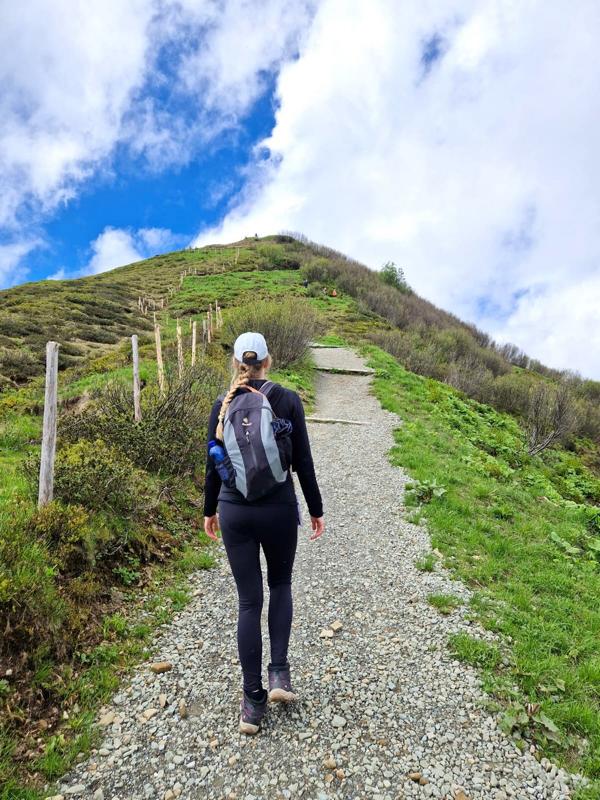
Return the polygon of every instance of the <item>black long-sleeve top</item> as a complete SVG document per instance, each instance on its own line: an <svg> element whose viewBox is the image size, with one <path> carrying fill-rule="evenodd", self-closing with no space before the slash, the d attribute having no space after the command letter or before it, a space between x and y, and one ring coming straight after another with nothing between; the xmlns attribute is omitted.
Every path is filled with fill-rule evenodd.
<svg viewBox="0 0 600 800"><path fill-rule="evenodd" d="M322 499L316 478L302 403L298 394L275 383L269 394L269 401L276 417L292 420L292 469L296 472L311 516L319 517L323 514ZM246 505L297 504L292 477L288 471L287 480L263 498L249 503L237 489L224 486L210 456L207 449L204 510L205 517L216 514L218 500ZM216 438L216 429L222 401L217 400L213 406L209 420L207 442ZM267 381L261 379L249 381L250 386L258 389Z"/></svg>

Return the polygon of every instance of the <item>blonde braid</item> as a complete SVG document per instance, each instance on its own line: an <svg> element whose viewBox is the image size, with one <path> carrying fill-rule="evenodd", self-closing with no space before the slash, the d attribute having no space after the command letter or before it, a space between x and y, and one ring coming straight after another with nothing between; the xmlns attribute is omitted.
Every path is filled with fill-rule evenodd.
<svg viewBox="0 0 600 800"><path fill-rule="evenodd" d="M247 364L236 362L236 373L231 383L230 388L223 400L220 409L216 431L216 437L219 441L223 442L223 424L226 411L238 388L242 387L248 383L254 370Z"/></svg>

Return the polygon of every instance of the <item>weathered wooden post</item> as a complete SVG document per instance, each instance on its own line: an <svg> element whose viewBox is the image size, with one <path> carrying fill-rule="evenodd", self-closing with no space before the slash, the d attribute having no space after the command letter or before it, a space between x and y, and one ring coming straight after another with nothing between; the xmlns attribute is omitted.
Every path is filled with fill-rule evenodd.
<svg viewBox="0 0 600 800"><path fill-rule="evenodd" d="M46 347L46 375L42 441L39 480L38 504L39 508L53 500L54 467L56 447L57 407L58 350L59 344L53 341L48 341Z"/></svg>
<svg viewBox="0 0 600 800"><path fill-rule="evenodd" d="M177 326L176 330L177 340L178 366L178 370L179 378L182 378L184 369L183 347L181 325L179 319L177 321Z"/></svg>
<svg viewBox="0 0 600 800"><path fill-rule="evenodd" d="M133 390L134 412L134 421L141 421L140 387L139 364L138 336L133 334L131 338L132 344L133 372Z"/></svg>
<svg viewBox="0 0 600 800"><path fill-rule="evenodd" d="M192 331L191 354L191 363L194 367L196 360L196 353L197 325L196 321L192 321Z"/></svg>
<svg viewBox="0 0 600 800"><path fill-rule="evenodd" d="M164 367L162 353L160 327L159 325L155 325L155 340L156 346L157 370L160 394L164 396L165 388L165 382Z"/></svg>

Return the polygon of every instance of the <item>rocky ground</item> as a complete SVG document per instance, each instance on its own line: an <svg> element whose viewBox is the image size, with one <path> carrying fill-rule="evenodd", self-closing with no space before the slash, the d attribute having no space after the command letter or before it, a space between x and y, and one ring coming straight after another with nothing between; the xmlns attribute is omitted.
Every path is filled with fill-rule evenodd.
<svg viewBox="0 0 600 800"><path fill-rule="evenodd" d="M246 800L278 798L395 800L399 798L442 798L491 800L570 797L571 777L546 762L544 767L529 753L521 754L487 713L476 673L448 655L448 635L460 631L489 636L466 618L467 589L438 567L433 573L418 572L413 564L430 549L426 530L406 522L402 501L405 475L386 460L399 419L382 409L369 391L370 376L320 372L316 417L368 421L368 425L309 423L317 471L325 502L327 530L322 539L309 543L306 511L295 568L295 615L290 656L299 701L292 707L272 707L260 735L250 739L237 732L240 685L235 636L236 594L224 554L217 569L192 576L193 602L156 638L153 661L142 665L102 713L103 745L61 781L57 790L65 797L123 800L186 798L228 798ZM345 350L315 350L321 367L362 368L362 362ZM444 592L461 598L461 607L445 617L428 605L427 595ZM150 665L167 661L168 671L155 673Z"/></svg>

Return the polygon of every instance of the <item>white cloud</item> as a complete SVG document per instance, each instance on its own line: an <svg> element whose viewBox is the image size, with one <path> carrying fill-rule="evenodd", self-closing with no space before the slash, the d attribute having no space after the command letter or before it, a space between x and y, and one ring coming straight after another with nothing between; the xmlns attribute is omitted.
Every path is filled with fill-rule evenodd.
<svg viewBox="0 0 600 800"><path fill-rule="evenodd" d="M222 6L213 6L213 13L205 18L204 23L209 28L210 34L203 43L181 61L178 72L179 77L188 92L200 95L205 109L217 109L220 114L227 113L237 116L245 112L264 87L265 73L278 68L297 47L299 37L309 22L314 2L293 0L230 0Z"/></svg>
<svg viewBox="0 0 600 800"><path fill-rule="evenodd" d="M41 245L41 241L37 239L31 239L10 243L0 244L0 289L12 284L16 276L16 280L22 280L26 277L28 270L21 262L24 257L35 248Z"/></svg>
<svg viewBox="0 0 600 800"><path fill-rule="evenodd" d="M196 241L233 240L249 232L269 233L283 229L297 230L355 256L375 269L390 258L403 267L416 290L440 305L488 329L500 339L511 338L531 354L554 366L572 368L600 377L600 347L588 348L590 330L600 330L600 151L595 138L600 125L600 75L597 40L600 29L600 10L595 0L581 0L576 9L564 0L549 4L536 0L516 4L510 0L447 0L398 3L393 0L324 0L301 47L298 60L284 65L278 80L279 107L273 134L263 143L272 153L266 162L257 159L251 186L219 227L202 233ZM422 60L425 44L435 36L443 44L441 57L428 65Z"/></svg>
<svg viewBox="0 0 600 800"><path fill-rule="evenodd" d="M153 171L186 161L228 127L235 127L260 89L264 71L276 68L285 57L292 57L299 26L307 24L309 0L300 2L269 0L107 0L101 3L72 3L67 0L31 0L25 4L0 3L0 232L25 242L35 237L46 216L77 195L83 183L92 179L100 170L111 170L111 156L120 144ZM7 272L6 280L16 280Z"/></svg>
<svg viewBox="0 0 600 800"><path fill-rule="evenodd" d="M47 276L46 280L58 280L56 281L68 279L70 277L64 267L62 267L52 274Z"/></svg>
<svg viewBox="0 0 600 800"><path fill-rule="evenodd" d="M108 155L119 137L121 120L131 101L132 92L144 79L148 42L147 29L153 14L153 2L134 0L128 3L111 0L96 6L74 5L66 0L32 0L26 4L2 3L0 27L0 152L2 156L0 172L0 225L18 225L18 211L24 201L34 201L49 210L72 197L78 184L91 174L94 164Z"/></svg>
<svg viewBox="0 0 600 800"><path fill-rule="evenodd" d="M137 250L132 234L125 230L107 227L91 244L93 255L84 271L87 274L94 274L103 272L119 266L126 265L143 259L143 255Z"/></svg>
<svg viewBox="0 0 600 800"><path fill-rule="evenodd" d="M136 231L110 227L106 227L102 232L90 245L92 256L86 266L78 275L95 274L139 261L152 255L158 250L163 250L169 248L173 242L182 239L168 229L160 228L143 228Z"/></svg>
<svg viewBox="0 0 600 800"><path fill-rule="evenodd" d="M138 231L137 235L146 250L157 251L164 250L171 246L176 238L171 230L163 228L153 227L151 228L143 228Z"/></svg>

